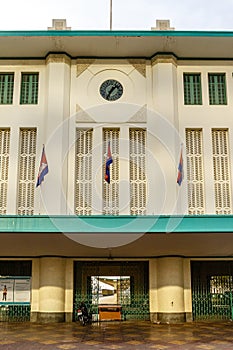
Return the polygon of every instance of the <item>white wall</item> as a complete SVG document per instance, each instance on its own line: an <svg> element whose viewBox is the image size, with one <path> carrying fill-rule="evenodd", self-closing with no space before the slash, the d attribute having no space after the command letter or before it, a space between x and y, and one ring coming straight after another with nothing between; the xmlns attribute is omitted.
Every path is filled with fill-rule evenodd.
<svg viewBox="0 0 233 350"><path fill-rule="evenodd" d="M37 141L36 178L38 170L43 142L46 146L46 153L49 165L49 173L46 177L41 190L35 189L35 214L72 214L74 199L74 152L75 128L84 126L94 128L94 173L97 184L93 184L94 213L101 214L101 197L97 191L102 187L102 127L120 127L121 143L121 176L128 178L128 167L123 159L127 158L128 150L126 146L129 127L138 126L147 128L147 171L148 193L147 214L166 214L187 213L186 179L180 188L176 185L176 180L180 149L180 142L184 142L185 128L203 128L204 163L206 190L206 214L214 213L213 188L213 176L211 150L211 127L229 128L230 150L232 146L232 109L233 83L231 66L227 62L222 65L218 62L191 62L163 60L146 61L146 77L126 59L93 60L81 74L77 74L77 62L60 55L58 59L13 61L0 61L0 72L15 72L14 100L12 105L0 105L0 127L11 127L8 199L7 214L16 214L19 131L19 127L37 127ZM224 106L209 106L208 101L208 85L207 78L208 72L226 72L228 105ZM199 106L185 106L183 100L183 72L200 72L202 77L203 104ZM39 72L39 100L37 105L19 105L21 72L31 72ZM123 96L116 102L105 101L100 95L99 88L102 82L110 78L120 81L124 89ZM129 185L123 180L120 186L120 200L122 207L121 214L129 214L129 193ZM140 111L146 106L147 114L140 117ZM230 152L230 164L233 164L232 152Z"/></svg>

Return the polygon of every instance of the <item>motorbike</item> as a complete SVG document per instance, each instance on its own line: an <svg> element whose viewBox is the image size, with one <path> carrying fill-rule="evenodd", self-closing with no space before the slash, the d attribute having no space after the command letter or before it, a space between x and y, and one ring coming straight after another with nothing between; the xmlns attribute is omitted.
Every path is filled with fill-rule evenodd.
<svg viewBox="0 0 233 350"><path fill-rule="evenodd" d="M92 320L92 317L90 313L89 315L87 308L85 306L81 306L77 311L78 319L80 323L84 326L88 324L91 324Z"/></svg>

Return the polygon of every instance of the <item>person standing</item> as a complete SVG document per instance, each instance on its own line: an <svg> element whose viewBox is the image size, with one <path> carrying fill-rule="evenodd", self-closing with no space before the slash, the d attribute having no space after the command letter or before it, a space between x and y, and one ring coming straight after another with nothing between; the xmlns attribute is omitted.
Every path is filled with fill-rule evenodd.
<svg viewBox="0 0 233 350"><path fill-rule="evenodd" d="M7 289L6 285L4 285L3 292L3 299L1 300L6 301L7 295Z"/></svg>

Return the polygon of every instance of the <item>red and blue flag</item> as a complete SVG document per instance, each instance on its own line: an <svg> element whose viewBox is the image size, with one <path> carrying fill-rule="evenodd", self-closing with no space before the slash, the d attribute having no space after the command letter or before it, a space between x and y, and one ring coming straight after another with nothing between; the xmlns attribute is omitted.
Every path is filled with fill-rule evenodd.
<svg viewBox="0 0 233 350"><path fill-rule="evenodd" d="M106 162L105 175L105 180L109 185L110 183L110 166L113 162L110 146L110 142L108 142L108 149Z"/></svg>
<svg viewBox="0 0 233 350"><path fill-rule="evenodd" d="M183 165L183 161L182 150L181 148L180 158L178 168L177 182L179 186L181 185L184 175Z"/></svg>
<svg viewBox="0 0 233 350"><path fill-rule="evenodd" d="M44 180L45 175L48 173L49 169L48 170L48 165L45 153L45 148L43 144L43 147L42 154L41 158L39 170L37 180L36 187L40 186L41 184Z"/></svg>

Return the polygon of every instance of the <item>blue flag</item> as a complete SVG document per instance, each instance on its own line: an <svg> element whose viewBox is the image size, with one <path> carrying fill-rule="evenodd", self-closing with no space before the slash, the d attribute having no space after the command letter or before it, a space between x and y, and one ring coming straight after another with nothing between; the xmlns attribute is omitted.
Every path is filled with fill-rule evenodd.
<svg viewBox="0 0 233 350"><path fill-rule="evenodd" d="M178 168L177 182L179 186L181 185L183 178L184 174L183 167L183 161L182 150L181 148L180 158Z"/></svg>
<svg viewBox="0 0 233 350"><path fill-rule="evenodd" d="M105 180L109 185L110 183L110 164L114 163L113 162L110 146L110 140L108 143L108 149L106 162L105 175Z"/></svg>
<svg viewBox="0 0 233 350"><path fill-rule="evenodd" d="M48 172L49 171L48 166L47 160L46 158L44 144L43 146L42 154L41 158L39 170L37 180L36 187L40 186L42 182L43 181L45 176Z"/></svg>

